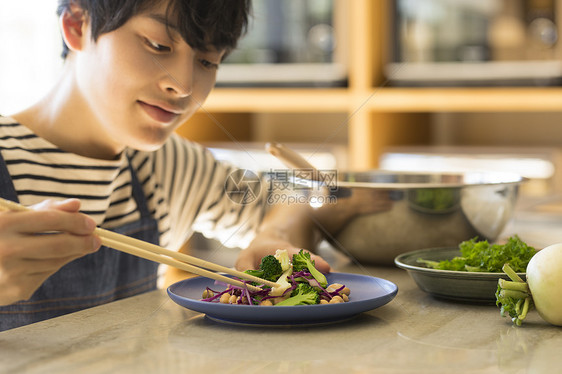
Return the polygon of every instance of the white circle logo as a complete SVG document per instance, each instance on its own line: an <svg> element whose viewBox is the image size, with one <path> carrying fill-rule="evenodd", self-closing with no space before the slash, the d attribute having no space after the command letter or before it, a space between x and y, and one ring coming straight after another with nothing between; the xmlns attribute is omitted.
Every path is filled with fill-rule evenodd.
<svg viewBox="0 0 562 374"><path fill-rule="evenodd" d="M246 169L239 169L232 172L227 178L224 185L225 191L230 200L242 205L249 204L258 199L261 191L261 179L253 172Z"/></svg>

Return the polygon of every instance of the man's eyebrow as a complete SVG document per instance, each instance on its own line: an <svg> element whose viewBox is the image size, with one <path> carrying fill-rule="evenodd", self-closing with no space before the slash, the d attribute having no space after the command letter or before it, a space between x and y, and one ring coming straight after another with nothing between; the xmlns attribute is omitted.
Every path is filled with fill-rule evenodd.
<svg viewBox="0 0 562 374"><path fill-rule="evenodd" d="M147 17L156 21L171 29L176 32L179 32L178 27L173 23L171 23L165 15L153 13L150 13L146 15Z"/></svg>

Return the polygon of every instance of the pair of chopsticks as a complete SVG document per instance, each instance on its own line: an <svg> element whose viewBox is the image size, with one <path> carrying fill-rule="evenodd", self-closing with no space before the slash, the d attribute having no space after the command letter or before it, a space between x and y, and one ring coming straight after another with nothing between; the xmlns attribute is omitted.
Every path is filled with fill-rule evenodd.
<svg viewBox="0 0 562 374"><path fill-rule="evenodd" d="M281 161L286 167L296 169L304 169L312 171L311 180L314 181L322 181L327 179L322 178L322 173L315 167L310 163L301 155L295 151L279 143L266 143L265 148L269 153Z"/></svg>
<svg viewBox="0 0 562 374"><path fill-rule="evenodd" d="M234 279L208 270L212 270L222 272L250 281L274 287L278 286L276 283L266 280L223 266L181 253L169 250L153 244L97 227L95 232L101 239L103 245L133 255L173 267L205 277L236 286L242 287L246 287L251 290L258 291L262 289L246 283ZM17 211L30 211L31 209L17 203L4 199L0 198L0 210Z"/></svg>

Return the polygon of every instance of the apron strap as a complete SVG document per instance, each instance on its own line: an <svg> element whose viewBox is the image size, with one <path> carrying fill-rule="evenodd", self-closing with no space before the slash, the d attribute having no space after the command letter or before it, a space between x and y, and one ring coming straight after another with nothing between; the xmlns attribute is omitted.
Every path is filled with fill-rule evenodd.
<svg viewBox="0 0 562 374"><path fill-rule="evenodd" d="M131 159L129 155L127 155L128 162L128 166L131 176L132 194L134 199L136 203L142 218L148 218L152 216L149 211L147 202L146 197L143 190L142 185L139 181L135 171L132 166Z"/></svg>
<svg viewBox="0 0 562 374"><path fill-rule="evenodd" d="M0 150L0 195L1 197L14 202L19 202L18 196L12 180L11 176L8 171L7 166Z"/></svg>

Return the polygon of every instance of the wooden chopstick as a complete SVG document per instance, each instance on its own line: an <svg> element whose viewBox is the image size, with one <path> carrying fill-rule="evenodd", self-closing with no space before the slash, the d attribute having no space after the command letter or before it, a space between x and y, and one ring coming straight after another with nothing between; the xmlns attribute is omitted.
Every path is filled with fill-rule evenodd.
<svg viewBox="0 0 562 374"><path fill-rule="evenodd" d="M274 156L282 162L288 168L309 170L312 171L312 175L308 178L313 181L318 181L322 182L327 180L325 176L301 155L297 152L292 149L287 147L282 144L278 143L266 143L265 148L270 154Z"/></svg>
<svg viewBox="0 0 562 374"><path fill-rule="evenodd" d="M241 287L246 287L255 291L260 290L259 288L225 276L204 269L209 269L226 273L242 279L248 280L273 287L278 287L276 283L260 278L220 265L178 252L172 251L156 245L97 227L94 232L100 237L103 245L143 258L178 268L182 270L230 284ZM15 202L0 198L0 207L6 210L17 211L27 211L31 209Z"/></svg>
<svg viewBox="0 0 562 374"><path fill-rule="evenodd" d="M111 239L100 235L101 240L103 245L133 255L153 261L164 264L208 278L223 282L229 284L241 287L247 287L252 290L257 291L262 290L259 288L248 284L246 285L242 282L201 268L170 258L139 248L129 244Z"/></svg>
<svg viewBox="0 0 562 374"><path fill-rule="evenodd" d="M159 255L168 256L181 262L212 270L219 271L245 279L267 285L273 287L278 287L276 283L220 265L210 262L185 254L169 250L156 245L107 230L98 227L95 230L102 240L102 244L104 241L115 244L118 243ZM120 249L112 246L111 248ZM215 273L208 272L208 273L215 274Z"/></svg>

